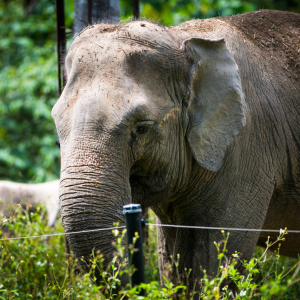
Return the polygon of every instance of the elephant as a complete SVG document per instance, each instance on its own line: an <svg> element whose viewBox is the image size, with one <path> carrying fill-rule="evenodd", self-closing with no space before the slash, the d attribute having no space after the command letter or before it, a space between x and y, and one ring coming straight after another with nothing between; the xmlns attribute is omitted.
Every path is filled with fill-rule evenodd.
<svg viewBox="0 0 300 300"><path fill-rule="evenodd" d="M117 222L124 226L123 204L138 203L144 208L151 207L160 224L234 228L274 229L278 232L231 231L228 243L228 255L238 251L242 260L250 260L256 245L264 246L268 235L272 241L278 237L280 228L300 230L300 130L300 69L299 56L300 14L287 12L263 10L229 17L220 17L204 20L192 20L169 28L147 21L134 21L118 25L99 24L88 27L74 39L66 56L67 84L52 110L61 148L60 207L64 230L68 232L106 228ZM180 255L179 272L184 273L184 268L192 268L192 280L203 276L200 266L211 276L215 274L218 266L217 251L214 243L223 240L223 234L218 230L159 227L157 235L160 273L163 274L165 266L172 263L170 256ZM100 250L108 263L114 252L112 244L113 236L109 230L67 235L71 248L77 257L88 257L93 250ZM280 249L281 254L296 257L300 252L300 240L298 234L289 234Z"/></svg>
<svg viewBox="0 0 300 300"><path fill-rule="evenodd" d="M57 219L59 211L59 180L54 180L49 182L34 184L27 184L8 181L0 181L0 210L2 217L7 216L15 210L15 207L12 207L12 204L29 204L35 207L39 204L42 204L46 206L48 219L48 226L52 227Z"/></svg>

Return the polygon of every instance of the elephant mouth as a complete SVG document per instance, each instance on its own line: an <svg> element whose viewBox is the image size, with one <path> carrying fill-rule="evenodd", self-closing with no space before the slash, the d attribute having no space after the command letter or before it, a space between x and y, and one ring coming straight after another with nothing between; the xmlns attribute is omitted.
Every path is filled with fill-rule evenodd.
<svg viewBox="0 0 300 300"><path fill-rule="evenodd" d="M130 181L131 189L138 187L148 192L154 193L158 193L162 192L164 188L163 183L164 180L159 180L157 174L150 174L144 171L141 166L137 165L136 165L131 168L129 180Z"/></svg>
<svg viewBox="0 0 300 300"><path fill-rule="evenodd" d="M131 191L133 199L131 200L140 202L140 201L144 202L147 198L152 205L153 200L149 199L156 198L158 194L163 194L165 189L165 187L162 180L160 183L154 175L153 178L143 175L141 176L134 174L130 176L130 181Z"/></svg>

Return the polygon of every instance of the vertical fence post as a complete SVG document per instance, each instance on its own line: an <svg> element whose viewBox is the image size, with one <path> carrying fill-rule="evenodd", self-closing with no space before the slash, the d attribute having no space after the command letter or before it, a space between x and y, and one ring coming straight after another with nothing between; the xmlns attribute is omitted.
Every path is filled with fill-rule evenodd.
<svg viewBox="0 0 300 300"><path fill-rule="evenodd" d="M141 219L141 206L138 204L131 204L123 206L123 213L125 216L126 227L127 231L126 236L127 234L127 242L128 250L129 264L134 266L135 271L131 277L131 283L132 287L140 284L141 283L145 283L144 265L143 248L142 238ZM130 252L129 245L133 243L133 238L136 236L136 232L139 237L133 246L134 249L137 249L137 252L134 252L132 256ZM141 294L144 292L142 290Z"/></svg>
<svg viewBox="0 0 300 300"><path fill-rule="evenodd" d="M140 16L139 15L139 0L133 0L133 12L134 20L138 20Z"/></svg>
<svg viewBox="0 0 300 300"><path fill-rule="evenodd" d="M66 83L66 78L65 74L64 63L63 61L66 54L66 41L65 24L64 1L65 0L56 0L56 11L57 33L57 55L58 77L58 98L60 97L64 87L65 87ZM67 260L69 260L70 252L70 247L67 238L66 234L64 237L65 241L65 256Z"/></svg>
<svg viewBox="0 0 300 300"><path fill-rule="evenodd" d="M88 21L88 25L92 25L92 17L93 1L91 0L87 0L88 10L87 9L88 13L87 19Z"/></svg>
<svg viewBox="0 0 300 300"><path fill-rule="evenodd" d="M64 73L63 60L66 53L66 45L65 26L64 5L64 0L56 0L56 7L57 29L57 45L58 67L58 96L59 98L61 94L64 87L66 83L66 78Z"/></svg>
<svg viewBox="0 0 300 300"><path fill-rule="evenodd" d="M144 226L142 226L142 237L144 245L147 245L148 243L149 234L148 233L148 228ZM148 217L149 219L148 208L144 208L146 209L142 209L142 211L141 216L145 223L146 221L147 223Z"/></svg>

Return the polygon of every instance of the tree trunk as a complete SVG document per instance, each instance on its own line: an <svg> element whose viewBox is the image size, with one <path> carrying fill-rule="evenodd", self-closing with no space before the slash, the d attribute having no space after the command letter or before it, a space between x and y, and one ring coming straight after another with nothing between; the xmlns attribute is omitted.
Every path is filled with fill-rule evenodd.
<svg viewBox="0 0 300 300"><path fill-rule="evenodd" d="M120 19L120 0L91 0L91 24L89 24L88 17L88 0L75 0L74 23L74 39L86 26L102 22L103 23L118 23Z"/></svg>

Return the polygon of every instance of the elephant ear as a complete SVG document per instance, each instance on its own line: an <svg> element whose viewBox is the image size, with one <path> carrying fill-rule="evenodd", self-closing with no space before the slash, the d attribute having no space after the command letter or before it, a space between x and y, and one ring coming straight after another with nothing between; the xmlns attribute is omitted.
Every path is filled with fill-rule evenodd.
<svg viewBox="0 0 300 300"><path fill-rule="evenodd" d="M192 151L194 157L201 166L211 171L217 171L221 168L226 149L246 123L245 112L246 105L245 105L238 68L223 39L217 40L210 40L194 38L183 41L182 47L190 64L191 92L191 96L190 103L188 107L189 127L187 134L187 139Z"/></svg>

